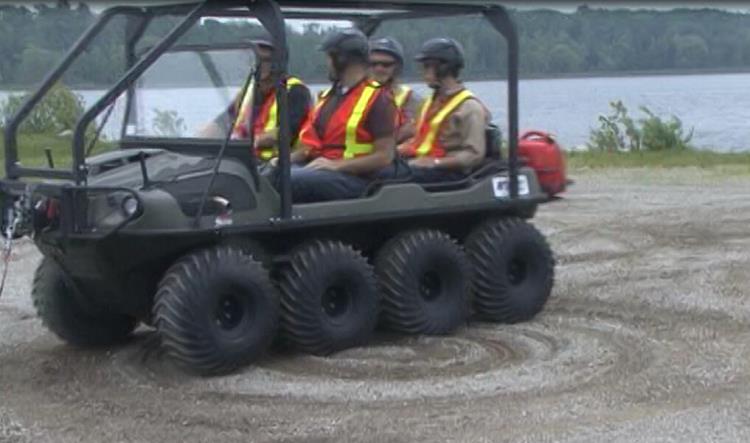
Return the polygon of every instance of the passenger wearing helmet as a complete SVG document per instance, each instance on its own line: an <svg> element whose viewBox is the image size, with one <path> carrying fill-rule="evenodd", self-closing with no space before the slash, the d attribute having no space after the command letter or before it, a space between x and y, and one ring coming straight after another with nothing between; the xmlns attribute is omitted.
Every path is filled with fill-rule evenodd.
<svg viewBox="0 0 750 443"><path fill-rule="evenodd" d="M361 195L372 179L392 164L395 154L395 106L386 89L368 78L368 62L369 46L367 38L361 31L354 29L334 31L325 38L320 48L328 57L329 76L332 82L332 87L321 93L317 104L304 124L300 134L300 147L293 153L292 162L297 166L292 168L291 176L293 200L297 202L307 202L354 198Z"/></svg>
<svg viewBox="0 0 750 443"><path fill-rule="evenodd" d="M278 85L285 85L288 90L288 111L290 123L291 144L296 143L300 129L311 108L312 100L310 92L306 85L297 77L291 76L277 80L272 73L272 59L274 46L269 37L251 41L256 46L260 64L259 80L257 94L252 97L252 90L248 92L242 100L238 96L227 110L224 116L219 118L215 123L215 127L204 131L204 136L211 135L216 136L221 132L217 129L222 119L234 122L231 138L236 139L249 139L251 128L254 142L255 154L261 161L268 161L278 156L277 136L278 132L278 107L276 96ZM253 127L250 128L250 122L251 110L253 117Z"/></svg>
<svg viewBox="0 0 750 443"><path fill-rule="evenodd" d="M414 136L416 119L419 108L420 98L409 86L400 83L400 79L404 65L404 51L402 45L395 39L388 37L372 40L370 46L370 72L371 78L390 89L397 109L397 129L396 142L400 143Z"/></svg>
<svg viewBox="0 0 750 443"><path fill-rule="evenodd" d="M424 81L434 92L422 106L417 123L417 132L413 138L399 146L399 153L408 159L415 181L424 182L457 180L464 177L483 161L486 149L485 138L485 128L489 121L489 114L481 102L460 82L459 77L464 65L464 53L459 43L452 39L438 38L427 41L415 58L421 63Z"/></svg>

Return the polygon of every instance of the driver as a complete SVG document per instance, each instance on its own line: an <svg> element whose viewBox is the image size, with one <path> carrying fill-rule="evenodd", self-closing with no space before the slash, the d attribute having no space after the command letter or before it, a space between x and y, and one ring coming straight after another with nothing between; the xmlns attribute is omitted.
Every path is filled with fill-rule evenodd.
<svg viewBox="0 0 750 443"><path fill-rule="evenodd" d="M310 92L306 85L297 77L289 76L277 82L272 74L272 59L274 46L269 37L251 41L256 45L260 64L258 91L251 103L252 91L248 91L242 101L238 95L226 112L200 133L205 137L215 137L221 135L221 122L231 121L235 123L232 129L231 139L249 139L252 131L255 153L260 160L267 162L278 156L278 107L276 95L278 85L285 85L288 90L288 112L290 123L290 144L294 145L297 141L300 129L310 110L312 101ZM251 129L250 124L251 111L255 118Z"/></svg>

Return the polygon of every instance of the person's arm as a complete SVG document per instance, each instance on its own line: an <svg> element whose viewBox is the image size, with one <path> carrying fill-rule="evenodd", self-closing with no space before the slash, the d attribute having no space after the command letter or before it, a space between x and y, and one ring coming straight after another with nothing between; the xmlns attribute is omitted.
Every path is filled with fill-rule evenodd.
<svg viewBox="0 0 750 443"><path fill-rule="evenodd" d="M449 143L454 143L454 147L446 146L447 150L446 156L442 158L423 157L412 160L410 164L420 167L441 169L451 171L468 172L482 162L485 157L486 147L486 140L485 129L488 117L482 104L475 100L467 100L449 117L451 121L446 126L447 133L443 134Z"/></svg>
<svg viewBox="0 0 750 443"><path fill-rule="evenodd" d="M456 116L458 120L457 130L459 133L462 141L460 149L448 151L447 155L437 167L452 170L462 170L466 172L479 165L484 159L486 155L486 135L485 131L488 120L488 116L483 106L479 101L472 99L464 102L458 110Z"/></svg>
<svg viewBox="0 0 750 443"><path fill-rule="evenodd" d="M293 151L290 156L291 162L293 164L301 164L305 162L308 158L308 148L303 145Z"/></svg>
<svg viewBox="0 0 750 443"><path fill-rule="evenodd" d="M380 138L374 141L374 146L373 153L369 155L346 160L341 160L339 164L335 169L339 171L355 175L366 175L387 167L393 162L394 156L394 149L395 141L393 136Z"/></svg>
<svg viewBox="0 0 750 443"><path fill-rule="evenodd" d="M206 124L197 131L196 136L200 138L223 138L226 134L227 128L236 119L236 110L239 99L239 95L237 95L230 105L228 105L224 112L220 114L211 121Z"/></svg>
<svg viewBox="0 0 750 443"><path fill-rule="evenodd" d="M410 153L410 149L411 145L413 142L414 138L412 137L398 144L396 149L398 154L403 157L408 157Z"/></svg>
<svg viewBox="0 0 750 443"><path fill-rule="evenodd" d="M220 138L225 136L224 129L215 121L211 121L199 129L196 134L196 138L209 138L207 139L216 138Z"/></svg>

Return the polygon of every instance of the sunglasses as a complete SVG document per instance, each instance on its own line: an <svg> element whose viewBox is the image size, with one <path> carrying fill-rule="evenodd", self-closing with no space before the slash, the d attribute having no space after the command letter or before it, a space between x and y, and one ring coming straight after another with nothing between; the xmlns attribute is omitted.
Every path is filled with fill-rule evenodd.
<svg viewBox="0 0 750 443"><path fill-rule="evenodd" d="M396 62L376 61L372 61L368 64L372 67L375 67L380 66L385 68L389 68L393 67L396 63Z"/></svg>
<svg viewBox="0 0 750 443"><path fill-rule="evenodd" d="M426 60L422 62L421 66L422 70L435 69L436 69L442 64L438 61L430 60Z"/></svg>

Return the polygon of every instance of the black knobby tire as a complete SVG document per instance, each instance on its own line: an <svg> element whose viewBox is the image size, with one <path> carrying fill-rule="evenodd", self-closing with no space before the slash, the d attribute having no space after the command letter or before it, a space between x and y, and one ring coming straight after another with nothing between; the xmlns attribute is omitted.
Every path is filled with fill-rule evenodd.
<svg viewBox="0 0 750 443"><path fill-rule="evenodd" d="M289 267L284 272L281 279L282 303L282 330L286 342L296 349L316 355L326 355L349 348L366 344L370 339L377 324L379 305L377 286L373 269L359 252L340 242L319 240L303 245L293 253Z"/></svg>
<svg viewBox="0 0 750 443"><path fill-rule="evenodd" d="M471 268L469 260L462 248L446 234L433 230L417 230L401 234L391 240L379 251L376 261L376 269L382 293L382 321L385 328L409 334L446 334L452 332L466 322L469 302L471 278Z"/></svg>
<svg viewBox="0 0 750 443"><path fill-rule="evenodd" d="M192 253L177 261L167 272L160 283L155 299L153 310L154 323L166 353L185 369L203 375L224 374L251 363L263 355L271 343L277 331L279 310L277 294L267 272L259 262L235 248L217 247Z"/></svg>
<svg viewBox="0 0 750 443"><path fill-rule="evenodd" d="M105 346L119 343L127 339L138 323L135 318L125 315L106 311L81 304L83 299L78 289L65 272L54 260L45 256L37 269L34 276L32 291L32 300L38 315L46 327L60 338L70 344L82 347L90 347Z"/></svg>
<svg viewBox="0 0 750 443"><path fill-rule="evenodd" d="M537 212L538 207L539 206L535 204L533 205L524 207L524 208L520 210L517 214L520 218L526 219L530 219L534 218Z"/></svg>
<svg viewBox="0 0 750 443"><path fill-rule="evenodd" d="M474 267L473 302L475 313L482 319L499 322L514 323L531 319L542 309L549 297L554 283L554 269L555 263L552 251L543 235L532 225L518 218L503 218L488 221L478 227L470 234L465 243L467 251Z"/></svg>

